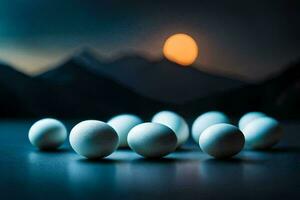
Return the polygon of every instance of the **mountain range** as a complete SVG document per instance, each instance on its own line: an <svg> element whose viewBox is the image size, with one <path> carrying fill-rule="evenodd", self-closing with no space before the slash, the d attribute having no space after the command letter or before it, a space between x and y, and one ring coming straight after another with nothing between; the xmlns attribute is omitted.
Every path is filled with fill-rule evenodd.
<svg viewBox="0 0 300 200"><path fill-rule="evenodd" d="M71 57L52 69L36 76L32 77L17 71L5 64L0 65L0 102L1 106L0 117L4 118L11 117L41 117L82 118L108 118L119 113L134 113L147 118L162 109L168 109L176 111L189 118L195 117L202 112L210 110L221 110L236 116L248 111L255 110L263 111L281 118L300 118L298 102L300 102L300 60L287 66L283 72L258 84L251 84L232 78L224 77L203 72L192 67L185 68L164 59L157 61L150 61L140 56L133 55L125 56L110 62L103 60L91 50L85 50L75 54Z"/></svg>
<svg viewBox="0 0 300 200"><path fill-rule="evenodd" d="M239 80L211 74L197 70L195 67L184 67L164 59L156 61L150 61L140 56L134 55L125 56L113 61L102 61L96 53L91 50L87 49L76 54L66 62L72 60L87 71L93 72L95 76L104 76L146 97L168 103L183 103L198 98L231 89L238 88L246 84ZM55 82L60 81L57 79L63 79L67 78L66 76L72 77L72 72L77 70L75 69L64 69L64 63L61 65L41 75L43 77L54 80ZM68 72L63 71L68 70Z"/></svg>

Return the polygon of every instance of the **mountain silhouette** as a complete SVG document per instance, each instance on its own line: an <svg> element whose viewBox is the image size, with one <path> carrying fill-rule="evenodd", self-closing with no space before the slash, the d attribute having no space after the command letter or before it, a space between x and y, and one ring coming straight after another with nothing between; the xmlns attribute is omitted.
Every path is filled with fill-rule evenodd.
<svg viewBox="0 0 300 200"><path fill-rule="evenodd" d="M281 119L300 118L300 109L299 105L300 99L300 59L286 66L284 70L273 76L257 84L249 84L237 89L233 89L218 93L189 102L179 108L183 113L198 109L202 111L215 110L221 110L235 116L240 116L246 112L255 110L262 111L270 115Z"/></svg>
<svg viewBox="0 0 300 200"><path fill-rule="evenodd" d="M272 77L261 83L261 85L264 95L263 107L269 110L271 110L275 113L279 113L282 115L293 117L300 115L300 109L299 105L300 99L300 58L290 64L283 70L273 77Z"/></svg>
<svg viewBox="0 0 300 200"><path fill-rule="evenodd" d="M0 93L1 97L0 99L1 109L0 113L2 117L16 117L14 116L22 117L26 117L31 116L30 113L32 113L32 109L39 98L39 96L44 89L43 87L39 88L40 85L35 82L32 78L20 72L5 64L1 63L0 66Z"/></svg>
<svg viewBox="0 0 300 200"><path fill-rule="evenodd" d="M84 50L77 54L73 57L77 62L96 73L104 75L140 94L146 97L169 103L183 103L193 99L210 95L230 89L237 88L247 84L239 80L229 78L211 74L195 69L195 67L183 67L177 64L164 59L157 61L150 61L140 56L134 55L123 56L111 62L103 61L98 55L90 50Z"/></svg>
<svg viewBox="0 0 300 200"><path fill-rule="evenodd" d="M48 117L71 118L89 118L106 119L120 113L135 113L146 119L150 118L155 112L164 109L173 110L190 119L194 118L201 113L210 110L221 110L233 116L239 116L247 111L259 110L281 119L300 118L300 110L298 105L300 101L300 60L288 65L285 70L275 76L256 84L246 84L242 82L207 74L191 68L183 68L164 60L152 62L138 56L125 56L112 62L103 61L91 53L86 51L71 57L53 69L33 77L28 76L4 64L0 64L0 117L4 118L21 117ZM185 76L202 77L200 86L196 86L191 90L186 86L193 83L184 84L188 80ZM184 100L180 98L175 101L166 98L176 94L176 88L181 82L182 88L178 89L178 95L184 92L183 88L187 87L185 95L189 97ZM141 92L141 88L147 88L149 93ZM182 70L188 70L183 75L179 75ZM225 87L220 83L231 82ZM205 84L213 80L215 85ZM136 88L129 85L134 83L138 84ZM236 86L228 86L236 81ZM159 98L161 94L165 94L164 98ZM119 76L112 76L114 71ZM121 80L122 75L127 78ZM223 89L216 90L217 86ZM128 78L129 82L124 83ZM210 87L215 87L211 91ZM155 82L155 73L157 78Z"/></svg>
<svg viewBox="0 0 300 200"><path fill-rule="evenodd" d="M77 58L72 58L61 64L58 68L51 70L36 77L35 78L47 84L48 88L52 88L52 95L56 95L56 110L59 111L59 115L65 117L85 117L89 116L105 117L109 116L113 114L130 112L142 115L153 114L152 111L165 107L164 104L155 100L144 97L136 93L108 78L98 73L94 73L85 66L78 62Z"/></svg>

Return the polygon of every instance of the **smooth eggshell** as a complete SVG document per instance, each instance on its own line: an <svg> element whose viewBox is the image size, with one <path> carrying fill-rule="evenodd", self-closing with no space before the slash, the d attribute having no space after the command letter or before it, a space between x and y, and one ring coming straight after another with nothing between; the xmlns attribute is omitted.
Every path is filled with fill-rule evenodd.
<svg viewBox="0 0 300 200"><path fill-rule="evenodd" d="M277 143L278 143L281 138L282 138L283 132L283 131L278 121L270 117L262 117L254 120L247 124L242 131L245 137L246 143L245 148L248 149L266 149L271 147Z"/></svg>
<svg viewBox="0 0 300 200"><path fill-rule="evenodd" d="M145 157L150 158L159 158L167 155L172 152L176 149L177 142L177 138L175 133L168 127L162 124L157 123L153 123L147 122L149 123L143 123L134 127L128 134L128 143L131 149L137 153Z"/></svg>
<svg viewBox="0 0 300 200"><path fill-rule="evenodd" d="M98 158L102 158L107 156L114 152L118 145L118 136L115 130L110 126L104 122L95 120L87 120L81 122L74 127L71 131L69 140L72 148L78 154L87 158L92 158L90 159Z"/></svg>
<svg viewBox="0 0 300 200"><path fill-rule="evenodd" d="M261 112L249 112L247 113L240 118L238 125L240 130L243 130L247 124L256 119L261 117L265 117L267 115Z"/></svg>
<svg viewBox="0 0 300 200"><path fill-rule="evenodd" d="M49 118L45 118L47 119L42 119L34 123L30 128L28 136L31 143L33 145L39 148L39 149L46 150L56 149L63 144L65 140L67 137L67 132L66 128L63 123L55 119Z"/></svg>
<svg viewBox="0 0 300 200"><path fill-rule="evenodd" d="M187 122L184 120L185 119L176 113L171 111L161 111L154 115L152 119L152 122L164 124L165 125L172 129L175 133L177 137L177 147L181 146L183 144L188 140L189 134L189 128Z"/></svg>
<svg viewBox="0 0 300 200"><path fill-rule="evenodd" d="M192 136L195 142L197 143L199 142L199 138L202 132L207 128L212 125L220 123L230 123L230 119L223 113L218 111L209 111L211 112L207 112L199 116L194 122L192 126Z"/></svg>
<svg viewBox="0 0 300 200"><path fill-rule="evenodd" d="M244 145L245 141L243 134L237 127L229 124L222 123L220 124L216 124L211 126L204 130L200 136L199 140L199 144L202 151L216 158L227 158L233 156L241 151Z"/></svg>
<svg viewBox="0 0 300 200"><path fill-rule="evenodd" d="M119 147L128 147L127 138L129 131L135 126L142 123L143 121L138 116L130 114L123 114L114 117L107 122L110 126L114 128L117 133L119 137Z"/></svg>

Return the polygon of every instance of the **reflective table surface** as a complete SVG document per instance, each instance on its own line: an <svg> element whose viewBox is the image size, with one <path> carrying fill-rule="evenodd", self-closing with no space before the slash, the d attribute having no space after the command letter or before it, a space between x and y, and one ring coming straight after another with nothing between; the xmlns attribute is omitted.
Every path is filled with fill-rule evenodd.
<svg viewBox="0 0 300 200"><path fill-rule="evenodd" d="M232 159L226 160L216 160L201 152L198 146L190 142L185 146L163 159L153 160L144 159L130 150L119 150L105 159L94 161L87 160L74 153L67 142L59 151L45 152L39 151L30 145L27 137L27 133L32 122L28 121L0 121L0 150L1 154L0 163L0 199L128 199L300 199L300 122L294 122L284 123L285 137L273 150L257 152L243 151ZM69 128L74 124L69 123Z"/></svg>

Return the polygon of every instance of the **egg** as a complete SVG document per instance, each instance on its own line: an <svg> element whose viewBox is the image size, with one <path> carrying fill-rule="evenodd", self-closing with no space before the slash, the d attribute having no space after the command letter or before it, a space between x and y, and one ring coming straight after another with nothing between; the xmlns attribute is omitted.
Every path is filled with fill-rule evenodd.
<svg viewBox="0 0 300 200"><path fill-rule="evenodd" d="M230 119L223 113L218 111L209 111L211 112L207 112L199 116L194 122L192 126L192 136L195 142L198 144L201 133L207 128L212 125L220 123L230 123Z"/></svg>
<svg viewBox="0 0 300 200"><path fill-rule="evenodd" d="M185 119L176 113L171 111L161 111L154 115L152 119L152 122L156 123L160 123L167 126L172 129L175 133L177 137L177 147L181 146L183 144L188 140L189 134L189 128L187 122L184 120Z"/></svg>
<svg viewBox="0 0 300 200"><path fill-rule="evenodd" d="M55 119L50 118L46 118L38 121L33 124L30 129L28 135L29 140L31 144L37 147L42 150L52 150L56 149L62 145L66 139L67 137L67 132L66 128L63 123Z"/></svg>
<svg viewBox="0 0 300 200"><path fill-rule="evenodd" d="M91 159L102 158L107 156L114 152L118 145L118 135L114 129L106 123L101 121L95 120L87 120L81 122L72 128L69 139L71 146L76 153L84 157Z"/></svg>
<svg viewBox="0 0 300 200"><path fill-rule="evenodd" d="M261 112L250 112L248 113L247 113L240 118L238 125L240 129L240 130L244 130L243 129L247 124L253 120L261 117L265 117L267 115Z"/></svg>
<svg viewBox="0 0 300 200"><path fill-rule="evenodd" d="M235 126L229 124L223 123L219 123L221 124L216 124L211 126L204 130L200 136L199 140L199 144L202 151L216 158L228 158L233 156L240 152L243 148L245 141L245 139L243 133Z"/></svg>
<svg viewBox="0 0 300 200"><path fill-rule="evenodd" d="M254 120L249 123L244 127L242 131L245 137L246 145L245 143L245 148L254 150L257 149L266 149L271 147L277 143L279 142L283 135L283 131L278 121L270 117L262 117Z"/></svg>
<svg viewBox="0 0 300 200"><path fill-rule="evenodd" d="M131 149L140 155L147 158L158 158L163 157L167 155L175 150L177 145L177 138L175 133L168 127L162 124L156 123L147 122L136 126L132 129L130 131L128 135L128 144Z"/></svg>
<svg viewBox="0 0 300 200"><path fill-rule="evenodd" d="M123 114L114 117L107 122L110 126L114 128L117 133L119 137L119 147L128 147L127 138L129 131L135 126L142 123L143 121L138 116L130 114Z"/></svg>

